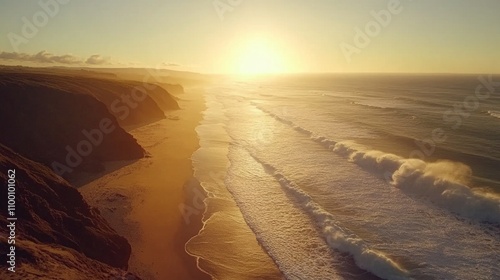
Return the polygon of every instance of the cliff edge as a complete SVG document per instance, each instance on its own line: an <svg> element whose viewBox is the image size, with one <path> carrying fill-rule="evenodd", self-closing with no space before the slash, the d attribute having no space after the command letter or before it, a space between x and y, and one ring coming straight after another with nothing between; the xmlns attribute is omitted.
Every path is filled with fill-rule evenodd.
<svg viewBox="0 0 500 280"><path fill-rule="evenodd" d="M0 245L3 253L11 251L11 246L15 246L15 264L18 274L10 272L4 269L0 273L1 279L53 279L57 279L56 275L73 275L73 279L117 279L128 274L122 270L127 268L131 251L131 247L126 239L118 235L101 216L97 209L90 207L83 199L79 192L67 182L44 165L31 161L0 144L0 179L6 183L11 179L11 189L3 188L3 197L15 201L15 206L9 214L5 211L0 211L0 220L7 225L13 222L7 220L10 216L18 219L14 221L15 243L2 239ZM5 236L12 236L12 228L2 227L0 231ZM90 274L91 278L84 277Z"/></svg>

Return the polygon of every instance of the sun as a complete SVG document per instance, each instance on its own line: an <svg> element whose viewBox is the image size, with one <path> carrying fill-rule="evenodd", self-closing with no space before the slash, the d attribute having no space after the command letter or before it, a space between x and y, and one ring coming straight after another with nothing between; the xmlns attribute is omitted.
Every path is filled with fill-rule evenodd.
<svg viewBox="0 0 500 280"><path fill-rule="evenodd" d="M279 48L273 45L272 41L264 40L255 40L248 43L243 46L235 61L235 70L236 74L249 75L279 73L286 71L284 60L280 53Z"/></svg>

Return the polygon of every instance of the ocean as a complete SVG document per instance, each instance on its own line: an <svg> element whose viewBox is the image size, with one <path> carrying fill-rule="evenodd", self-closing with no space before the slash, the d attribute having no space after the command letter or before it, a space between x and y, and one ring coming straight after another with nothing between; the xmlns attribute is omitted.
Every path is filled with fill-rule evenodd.
<svg viewBox="0 0 500 280"><path fill-rule="evenodd" d="M186 244L187 252L199 258L199 267L219 279L500 279L500 89L500 77L484 75L461 75L319 74L315 75L295 75L226 80L206 90L205 98L207 109L197 130L200 140L200 149L192 156L195 175L207 193L204 229Z"/></svg>

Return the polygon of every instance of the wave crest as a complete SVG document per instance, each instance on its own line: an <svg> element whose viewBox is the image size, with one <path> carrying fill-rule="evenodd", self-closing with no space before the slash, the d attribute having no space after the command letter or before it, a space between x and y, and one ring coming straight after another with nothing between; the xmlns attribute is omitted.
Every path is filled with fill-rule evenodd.
<svg viewBox="0 0 500 280"><path fill-rule="evenodd" d="M488 111L488 114L493 117L498 118L500 119L500 111Z"/></svg>
<svg viewBox="0 0 500 280"><path fill-rule="evenodd" d="M451 211L461 216L482 222L500 223L500 197L494 194L473 190L468 185L472 176L472 170L466 165L461 163L448 161L441 161L430 163L417 159L407 159L393 154L367 148L352 141L337 142L322 136L318 136L309 130L296 125L291 121L283 118L255 104L252 104L259 109L281 122L292 126L295 130L308 136L314 141L333 151L338 154L346 157L351 161L372 172L380 174L391 184L408 193L425 197L434 203Z"/></svg>
<svg viewBox="0 0 500 280"><path fill-rule="evenodd" d="M449 161L441 161L430 163L417 159L406 159L396 155L374 150L364 150L363 146L350 142L340 142L335 145L333 151L349 158L349 160L366 169L373 172L382 172L391 184L408 193L425 197L434 203L464 217L483 222L500 223L500 199L497 195L473 190L469 186L472 176L472 171L470 167L462 163Z"/></svg>
<svg viewBox="0 0 500 280"><path fill-rule="evenodd" d="M262 164L267 172L273 175L285 191L292 195L300 205L304 209L313 217L320 228L327 243L330 247L339 251L350 254L354 259L357 266L374 274L375 275L384 279L397 280L409 279L409 272L382 252L370 248L367 242L345 229L336 224L333 215L328 212L315 202L308 194L304 192L293 182L288 179L275 168L271 165L263 162L254 156L255 160Z"/></svg>

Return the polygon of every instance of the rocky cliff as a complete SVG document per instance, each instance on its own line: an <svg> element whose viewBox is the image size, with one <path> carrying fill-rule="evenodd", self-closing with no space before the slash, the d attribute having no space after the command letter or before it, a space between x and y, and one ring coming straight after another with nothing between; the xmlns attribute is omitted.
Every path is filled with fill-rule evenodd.
<svg viewBox="0 0 500 280"><path fill-rule="evenodd" d="M105 105L90 94L84 94L76 93L67 86L58 87L49 83L45 83L36 75L14 75L0 74L0 138L0 142L26 157L51 167L59 174L66 178L74 172L95 172L103 169L102 163L106 161L131 160L140 158L144 156L144 150L137 143L133 137L120 127L116 117L112 114Z"/></svg>
<svg viewBox="0 0 500 280"><path fill-rule="evenodd" d="M101 216L97 210L89 206L83 199L79 192L45 166L25 158L0 143L0 180L6 185L10 176L11 182L15 187L10 189L9 198L15 201L15 207L11 216L4 209L0 213L0 219L3 225L8 224L7 217L16 217L15 226L15 256L16 274L3 269L0 273L0 279L120 279L128 273L120 269L126 269L131 252L131 248L126 239L118 235ZM10 251L12 245L2 238L0 244L2 253ZM3 226L0 229L2 236L8 236L7 227ZM7 188L2 188L2 197L7 198ZM85 275L94 277L85 278Z"/></svg>
<svg viewBox="0 0 500 280"><path fill-rule="evenodd" d="M106 78L105 73L94 75L102 75L103 77L98 76L82 75L76 71L58 72L19 72L11 71L3 73L0 70L0 82L9 82L11 86L14 84L29 84L32 88L49 89L83 95L91 96L104 104L110 113L114 115L118 122L122 126L135 126L153 122L165 118L165 115L163 111L179 109L177 102L164 88L152 83L155 80L147 81L135 81ZM177 92L183 88L173 86L172 89Z"/></svg>

